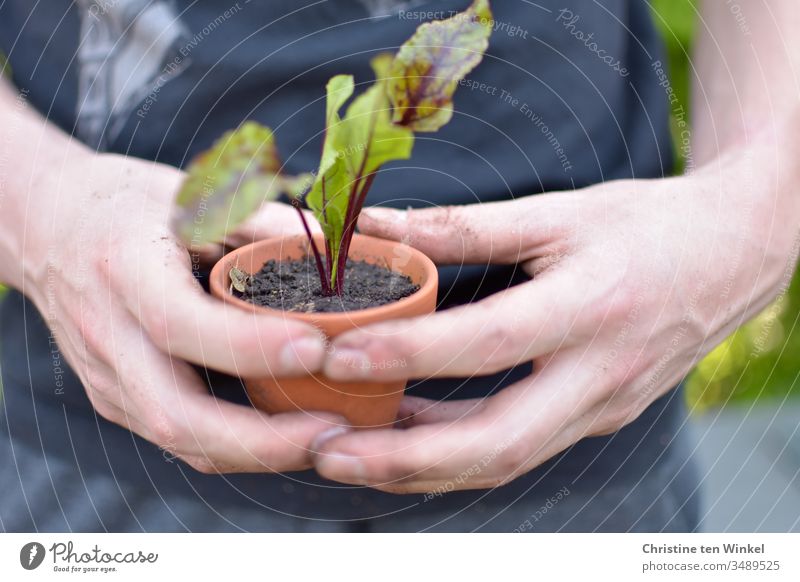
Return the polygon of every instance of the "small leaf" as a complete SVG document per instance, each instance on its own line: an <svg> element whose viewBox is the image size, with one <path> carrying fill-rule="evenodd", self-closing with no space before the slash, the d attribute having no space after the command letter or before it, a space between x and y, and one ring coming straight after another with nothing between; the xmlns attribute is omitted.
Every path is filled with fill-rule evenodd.
<svg viewBox="0 0 800 582"><path fill-rule="evenodd" d="M232 267L229 273L232 288L241 293L245 293L247 286L250 282L251 276L245 272L236 267Z"/></svg>
<svg viewBox="0 0 800 582"><path fill-rule="evenodd" d="M344 104L354 94L354 81L352 76L346 75L338 75L330 80L327 86L326 123L325 138L323 146L323 152L318 173L318 177L324 176L340 154L336 146L344 141L338 134L342 131L340 111Z"/></svg>
<svg viewBox="0 0 800 582"><path fill-rule="evenodd" d="M339 119L339 112L346 102L354 94L354 80L352 75L339 75L332 78L327 85L326 118L326 128L330 128L338 123Z"/></svg>
<svg viewBox="0 0 800 582"><path fill-rule="evenodd" d="M492 14L488 0L475 0L467 10L448 19L426 23L420 26L412 37L402 46L394 60L389 75L389 85L388 94L394 108L394 123L410 128L417 132L434 132L450 121L453 113L452 99L459 82L480 63L487 48L493 27Z"/></svg>
<svg viewBox="0 0 800 582"><path fill-rule="evenodd" d="M348 171L344 158L340 156L334 158L333 163L328 169L324 176L319 177L306 198L307 205L314 213L321 227L330 251L334 267L338 261L345 225L348 205L353 181ZM329 274L331 283L335 283L336 274L335 270Z"/></svg>
<svg viewBox="0 0 800 582"><path fill-rule="evenodd" d="M252 121L244 124L238 129L227 132L207 151L199 155L187 168L187 177L177 197L177 209L172 221L172 229L189 248L209 243L222 241L227 233L231 232L254 213L264 202L277 198L291 183L279 173L281 166L272 130Z"/></svg>

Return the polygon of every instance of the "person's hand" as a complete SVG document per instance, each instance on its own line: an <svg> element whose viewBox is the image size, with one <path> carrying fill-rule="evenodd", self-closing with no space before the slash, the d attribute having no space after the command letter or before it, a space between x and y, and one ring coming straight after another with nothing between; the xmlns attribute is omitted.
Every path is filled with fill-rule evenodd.
<svg viewBox="0 0 800 582"><path fill-rule="evenodd" d="M192 275L199 268L200 254L193 258L171 233L167 225L174 198L184 174L167 166L114 155L88 154L60 171L52 167L48 191L30 195L24 262L27 275L22 290L42 312L70 366L79 376L98 414L141 435L203 472L266 472L295 470L310 467L309 445L320 432L345 422L335 415L311 413L268 416L248 407L238 406L212 397L189 362L244 377L299 375L321 367L326 347L315 329L292 321L254 315L228 306L206 294ZM283 228L300 229L294 209L272 204L265 217L257 217L232 237L240 241L283 233Z"/></svg>
<svg viewBox="0 0 800 582"><path fill-rule="evenodd" d="M405 398L399 430L372 430L316 441L316 471L329 479L401 493L491 487L516 478L584 437L612 433L635 419L650 403L676 385L697 361L737 326L766 306L774 298L785 275L791 276L792 218L776 215L775 186L754 160L732 160L719 171L708 170L686 177L647 181L616 181L577 191L533 196L507 202L402 212L379 208L365 212L359 226L367 234L408 242L442 264L479 263L518 264L534 279L479 302L418 319L390 322L353 331L335 340L324 369L331 378L342 380L406 378L465 377L490 374L533 360L534 374L487 399L444 402Z"/></svg>

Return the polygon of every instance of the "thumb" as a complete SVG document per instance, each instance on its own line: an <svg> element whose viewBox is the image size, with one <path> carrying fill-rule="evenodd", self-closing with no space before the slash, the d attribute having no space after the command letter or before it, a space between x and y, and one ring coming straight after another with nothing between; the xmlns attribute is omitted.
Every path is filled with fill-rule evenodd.
<svg viewBox="0 0 800 582"><path fill-rule="evenodd" d="M289 204L278 202L268 202L261 207L257 213L240 226L233 232L227 235L225 242L227 246L238 247L261 240L305 234L303 223L298 215L297 210ZM320 228L318 223L309 211L303 210L308 225L312 232L319 232Z"/></svg>
<svg viewBox="0 0 800 582"><path fill-rule="evenodd" d="M526 197L514 200L459 206L450 206L402 211L385 208L368 208L363 210L358 225L363 234L404 242L422 251L437 263L450 264L476 263L514 264L532 259L546 253L550 244L563 236L574 221L574 216L570 216L572 196L547 194Z"/></svg>

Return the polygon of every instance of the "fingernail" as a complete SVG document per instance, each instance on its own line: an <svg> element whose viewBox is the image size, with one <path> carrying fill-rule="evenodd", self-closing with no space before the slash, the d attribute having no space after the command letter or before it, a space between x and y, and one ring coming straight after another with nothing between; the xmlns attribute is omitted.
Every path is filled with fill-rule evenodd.
<svg viewBox="0 0 800 582"><path fill-rule="evenodd" d="M395 209L378 207L369 208L363 209L361 213L361 217L367 220L385 224L398 224L406 219L407 212Z"/></svg>
<svg viewBox="0 0 800 582"><path fill-rule="evenodd" d="M311 448L314 459L314 463L317 471L324 476L353 484L361 484L365 482L366 471L362 461L356 457L336 452L324 453L320 452L326 443L344 434L351 432L352 428L348 426L340 425L325 430L318 435L312 443Z"/></svg>
<svg viewBox="0 0 800 582"><path fill-rule="evenodd" d="M318 434L312 442L311 447L311 451L315 454L329 441L337 437L352 431L352 428L348 426L340 425L325 430Z"/></svg>
<svg viewBox="0 0 800 582"><path fill-rule="evenodd" d="M338 453L331 453L329 454L319 455L316 459L315 466L316 470L323 476L338 481L358 485L366 484L366 470L364 465L359 458Z"/></svg>
<svg viewBox="0 0 800 582"><path fill-rule="evenodd" d="M356 349L344 348L342 349L337 349L332 356L328 358L325 369L326 375L333 379L345 379L365 378L369 376L372 368L372 363L370 358L367 353Z"/></svg>
<svg viewBox="0 0 800 582"><path fill-rule="evenodd" d="M325 356L325 350L324 345L320 339L315 337L302 337L289 342L282 350L280 356L280 363L281 369L277 373L289 375L298 375L311 373L317 371L321 366Z"/></svg>

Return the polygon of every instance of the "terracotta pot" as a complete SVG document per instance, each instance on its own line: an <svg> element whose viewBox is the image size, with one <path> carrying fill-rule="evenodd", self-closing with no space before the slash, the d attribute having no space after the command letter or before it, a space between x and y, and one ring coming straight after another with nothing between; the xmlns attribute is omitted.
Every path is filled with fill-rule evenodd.
<svg viewBox="0 0 800 582"><path fill-rule="evenodd" d="M349 258L381 265L387 265L411 278L421 289L414 295L385 306L337 314L291 313L255 305L235 297L230 292L229 270L235 266L249 273L256 273L269 259L286 260L303 258L309 254L308 238L301 236L261 241L240 248L224 256L213 268L210 278L211 293L230 304L247 311L300 320L315 325L331 339L349 330L382 321L425 315L435 311L438 286L438 275L435 265L424 254L404 244L362 235L354 236ZM251 400L256 407L269 413L277 413L302 410L328 411L341 414L355 427L374 427L390 425L395 421L407 380L388 382L340 383L329 380L323 375L309 375L301 378L274 378L244 379ZM316 238L319 248L325 247L320 234Z"/></svg>

